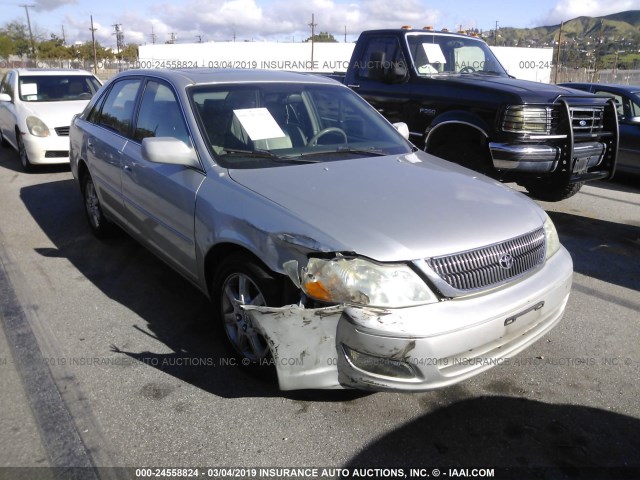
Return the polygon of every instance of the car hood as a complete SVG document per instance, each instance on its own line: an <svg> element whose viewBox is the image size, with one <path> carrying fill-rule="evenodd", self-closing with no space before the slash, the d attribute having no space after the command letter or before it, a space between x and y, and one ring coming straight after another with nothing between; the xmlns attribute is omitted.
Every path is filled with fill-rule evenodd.
<svg viewBox="0 0 640 480"><path fill-rule="evenodd" d="M435 82L446 86L449 96L455 97L453 90L456 86L462 91L471 91L477 100L479 92L496 96L495 101L506 100L504 96L511 97L510 102L539 103L553 103L559 96L568 97L576 97L593 96L592 94L552 84L517 79L510 77L481 74L461 74L457 75L438 75L431 77L420 77L421 82Z"/></svg>
<svg viewBox="0 0 640 480"><path fill-rule="evenodd" d="M317 229L318 238L334 238L335 244L322 246L330 250L353 252L381 261L411 260L463 251L492 244L532 231L543 226L544 213L538 206L522 194L484 176L422 152L406 155L362 158L331 162L258 169L237 169L228 171L234 181L280 205L305 224ZM306 231L282 233L309 235Z"/></svg>
<svg viewBox="0 0 640 480"><path fill-rule="evenodd" d="M72 101L38 102L21 103L21 107L24 120L28 116L32 115L38 117L50 128L69 126L74 115L82 112L88 103L88 100L76 100Z"/></svg>

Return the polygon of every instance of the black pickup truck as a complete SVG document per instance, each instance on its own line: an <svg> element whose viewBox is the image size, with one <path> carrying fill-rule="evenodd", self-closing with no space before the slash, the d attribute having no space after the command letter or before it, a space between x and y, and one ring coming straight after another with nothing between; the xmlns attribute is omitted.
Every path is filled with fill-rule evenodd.
<svg viewBox="0 0 640 480"><path fill-rule="evenodd" d="M557 201L575 195L585 181L611 178L614 174L618 143L618 120L614 100L558 86L516 79L508 74L484 41L469 35L404 28L362 32L358 40L345 76L334 76L357 92L392 122L405 122L409 128L411 141L428 152L506 182L516 182L526 188L534 198L550 201Z"/></svg>

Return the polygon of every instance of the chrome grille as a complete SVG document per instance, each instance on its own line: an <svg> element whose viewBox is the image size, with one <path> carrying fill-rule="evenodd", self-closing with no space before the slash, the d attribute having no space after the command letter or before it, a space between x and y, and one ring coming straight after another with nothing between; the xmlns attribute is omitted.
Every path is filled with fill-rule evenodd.
<svg viewBox="0 0 640 480"><path fill-rule="evenodd" d="M64 127L57 127L56 126L55 131L58 136L69 136L70 127L68 126Z"/></svg>
<svg viewBox="0 0 640 480"><path fill-rule="evenodd" d="M598 106L596 107L570 107L570 110L572 129L576 134L589 134L602 132L604 128L604 106Z"/></svg>
<svg viewBox="0 0 640 480"><path fill-rule="evenodd" d="M544 229L540 229L524 235L493 245L455 254L428 259L427 263L443 281L455 289L466 292L486 288L500 284L526 273L542 263L545 257L545 240ZM505 264L511 263L510 268L505 268Z"/></svg>

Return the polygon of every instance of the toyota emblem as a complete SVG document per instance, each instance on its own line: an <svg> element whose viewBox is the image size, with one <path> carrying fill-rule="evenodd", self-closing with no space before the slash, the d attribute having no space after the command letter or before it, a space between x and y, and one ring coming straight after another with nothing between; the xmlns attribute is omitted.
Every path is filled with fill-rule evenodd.
<svg viewBox="0 0 640 480"><path fill-rule="evenodd" d="M502 269L508 270L513 266L514 260L513 256L509 253L504 253L500 256L499 260L499 264Z"/></svg>

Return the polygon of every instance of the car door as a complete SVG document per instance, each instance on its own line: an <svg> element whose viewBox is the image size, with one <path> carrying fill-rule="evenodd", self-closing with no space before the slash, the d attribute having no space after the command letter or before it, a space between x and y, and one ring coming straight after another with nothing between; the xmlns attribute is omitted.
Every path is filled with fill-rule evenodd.
<svg viewBox="0 0 640 480"><path fill-rule="evenodd" d="M181 107L172 88L161 80L149 79L144 87L132 141L127 143L123 152L122 189L129 225L141 242L156 252L174 267L190 278L196 279L196 260L194 230L196 194L205 177L204 171L179 165L153 163L143 158L141 143L145 137L171 137L179 139L192 148L192 143Z"/></svg>
<svg viewBox="0 0 640 480"><path fill-rule="evenodd" d="M136 100L142 81L142 77L135 77L120 80L114 83L105 96L88 115L87 121L82 123L86 145L86 159L103 208L107 210L109 216L118 220L122 223L127 223L126 212L122 198L122 184L121 180L122 162L122 153L129 139Z"/></svg>

